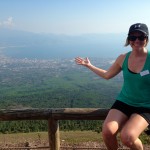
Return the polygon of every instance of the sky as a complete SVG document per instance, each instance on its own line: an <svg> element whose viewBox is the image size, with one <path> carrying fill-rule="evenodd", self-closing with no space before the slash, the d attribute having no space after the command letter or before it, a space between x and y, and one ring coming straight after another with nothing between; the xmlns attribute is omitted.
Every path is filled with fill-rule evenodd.
<svg viewBox="0 0 150 150"><path fill-rule="evenodd" d="M96 34L103 33L127 33L130 26L131 25L139 22L147 24L150 29L150 1L146 0L140 1L142 0L0 0L0 28L9 28L17 30L22 30L37 33L43 33L50 34L48 33L58 34L79 35L83 34L98 33Z"/></svg>

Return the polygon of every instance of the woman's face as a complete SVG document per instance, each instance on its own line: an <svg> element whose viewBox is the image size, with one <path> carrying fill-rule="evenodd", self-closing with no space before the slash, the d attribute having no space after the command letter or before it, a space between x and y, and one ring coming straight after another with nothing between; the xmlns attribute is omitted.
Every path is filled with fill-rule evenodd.
<svg viewBox="0 0 150 150"><path fill-rule="evenodd" d="M148 40L146 36L141 32L134 32L130 34L128 38L130 45L133 49L140 49L144 48L147 44L147 40Z"/></svg>

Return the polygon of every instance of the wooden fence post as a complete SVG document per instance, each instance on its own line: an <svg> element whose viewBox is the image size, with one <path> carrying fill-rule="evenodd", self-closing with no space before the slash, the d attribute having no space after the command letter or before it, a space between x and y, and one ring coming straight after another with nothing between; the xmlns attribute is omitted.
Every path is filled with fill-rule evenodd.
<svg viewBox="0 0 150 150"><path fill-rule="evenodd" d="M60 142L59 127L59 121L52 118L48 119L48 130L49 142L50 150L60 150Z"/></svg>
<svg viewBox="0 0 150 150"><path fill-rule="evenodd" d="M6 121L25 120L47 120L48 122L48 130L49 144L50 150L60 150L60 145L59 126L59 120L104 120L107 115L109 111L109 109L99 108L61 108L49 109L44 108L44 109L33 108L31 109L9 109L11 110L4 109L0 109L0 121Z"/></svg>

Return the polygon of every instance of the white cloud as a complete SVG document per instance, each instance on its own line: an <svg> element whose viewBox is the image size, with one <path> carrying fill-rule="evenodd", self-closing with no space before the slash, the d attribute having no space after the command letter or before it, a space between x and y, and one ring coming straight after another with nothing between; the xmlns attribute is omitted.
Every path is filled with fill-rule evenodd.
<svg viewBox="0 0 150 150"><path fill-rule="evenodd" d="M5 27L9 27L10 28L14 26L14 24L13 17L9 17L5 20L0 22L0 26Z"/></svg>

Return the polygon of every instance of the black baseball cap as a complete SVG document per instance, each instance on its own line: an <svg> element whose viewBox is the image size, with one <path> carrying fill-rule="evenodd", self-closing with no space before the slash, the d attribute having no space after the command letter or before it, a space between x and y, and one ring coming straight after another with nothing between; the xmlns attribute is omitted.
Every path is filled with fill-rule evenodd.
<svg viewBox="0 0 150 150"><path fill-rule="evenodd" d="M147 25L142 23L137 23L132 25L131 25L129 29L128 35L130 35L132 32L139 31L143 33L147 36L149 35L149 33Z"/></svg>

